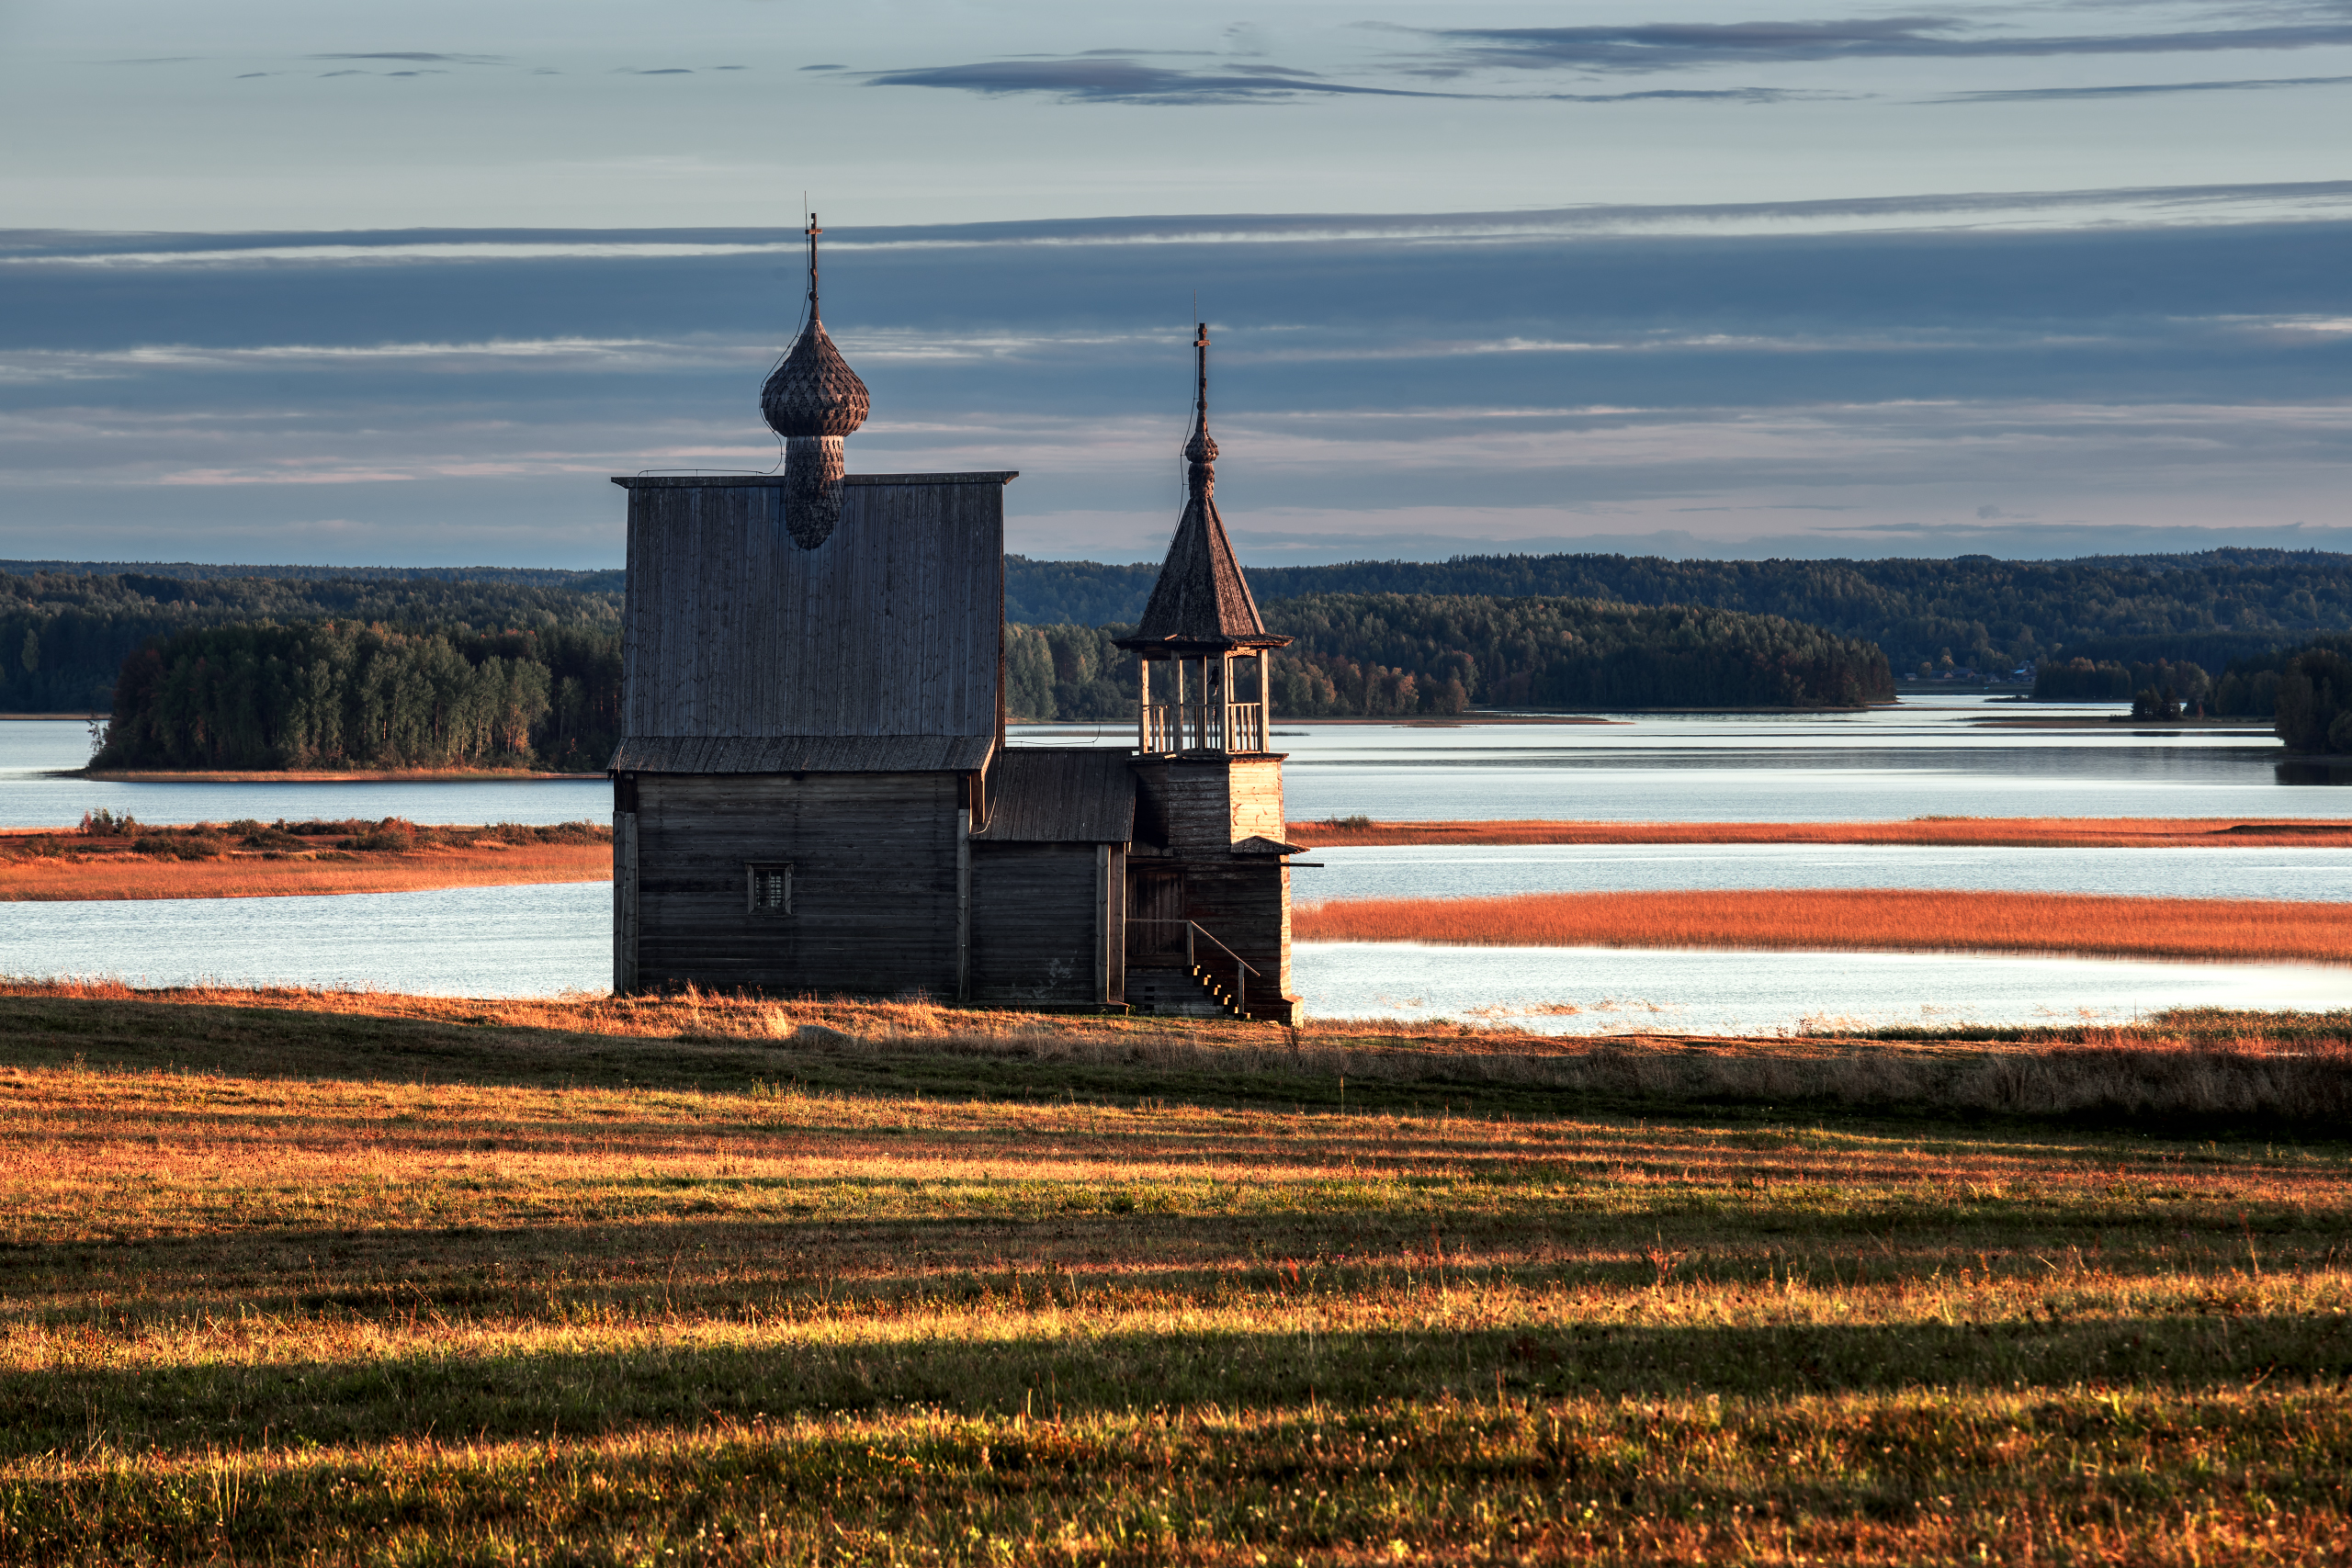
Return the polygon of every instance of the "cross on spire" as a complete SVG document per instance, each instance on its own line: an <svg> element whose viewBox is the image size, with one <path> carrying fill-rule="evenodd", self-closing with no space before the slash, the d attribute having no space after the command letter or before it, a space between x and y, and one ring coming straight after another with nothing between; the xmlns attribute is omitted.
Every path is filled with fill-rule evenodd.
<svg viewBox="0 0 2352 1568"><path fill-rule="evenodd" d="M811 210L805 231L808 245L808 302L811 320L817 316L819 293L818 237L823 231L818 223L817 215Z"/></svg>

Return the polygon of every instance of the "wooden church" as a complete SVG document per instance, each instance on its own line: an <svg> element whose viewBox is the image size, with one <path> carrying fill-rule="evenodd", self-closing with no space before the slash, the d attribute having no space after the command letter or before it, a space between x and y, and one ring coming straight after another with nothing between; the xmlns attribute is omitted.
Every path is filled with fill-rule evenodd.
<svg viewBox="0 0 2352 1568"><path fill-rule="evenodd" d="M1269 750L1269 651L1290 640L1266 632L1216 510L1206 403L1207 332L1196 333L1196 417L1185 448L1188 499L1147 611L1125 647L1138 655L1141 688L1134 748L1007 746L1002 671L1003 501L1014 471L862 475L845 472L844 438L865 422L870 399L820 321L813 220L806 325L764 386L762 411L786 447L781 476L621 477L628 500L622 741L615 755L615 990L626 993L682 985L1040 1007L1116 1009L1290 1021L1290 887L1280 755Z"/></svg>

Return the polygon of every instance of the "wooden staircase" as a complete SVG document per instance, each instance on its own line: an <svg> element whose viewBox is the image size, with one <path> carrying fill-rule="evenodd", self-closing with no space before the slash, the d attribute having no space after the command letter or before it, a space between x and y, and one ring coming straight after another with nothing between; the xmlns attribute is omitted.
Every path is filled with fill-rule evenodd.
<svg viewBox="0 0 2352 1568"><path fill-rule="evenodd" d="M1132 1010L1163 1016L1247 1019L1229 987L1199 964L1188 968L1129 968L1126 976L1125 998Z"/></svg>

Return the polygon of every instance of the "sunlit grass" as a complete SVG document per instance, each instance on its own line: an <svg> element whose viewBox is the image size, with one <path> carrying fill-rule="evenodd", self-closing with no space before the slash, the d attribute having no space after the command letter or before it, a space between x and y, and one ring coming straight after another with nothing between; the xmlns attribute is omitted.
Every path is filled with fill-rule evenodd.
<svg viewBox="0 0 2352 1568"><path fill-rule="evenodd" d="M1592 1043L1432 1026L1405 1032L988 1016L924 1004L719 998L517 1001L17 985L0 990L0 1559L30 1562L1185 1562L1479 1560L2253 1562L2325 1560L2352 1549L2352 1161L2272 1111L2174 1141L1960 1105L1961 1073L2052 1064L2293 1066L2344 1078L2343 1019L2188 1016L2090 1040ZM1740 1072L1852 1082L1869 1051L1925 1077L1865 1114L1731 1096Z"/></svg>

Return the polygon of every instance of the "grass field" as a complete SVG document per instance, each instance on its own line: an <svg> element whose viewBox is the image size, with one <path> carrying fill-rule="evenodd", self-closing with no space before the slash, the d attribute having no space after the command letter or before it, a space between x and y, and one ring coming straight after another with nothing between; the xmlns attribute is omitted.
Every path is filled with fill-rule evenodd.
<svg viewBox="0 0 2352 1568"><path fill-rule="evenodd" d="M1419 942L1481 945L2070 953L2120 956L2352 962L2352 903L2154 898L2007 892L1880 889L1783 889L1758 891L1551 893L1466 899L1386 898L1336 901L1297 908L1294 933L1300 942Z"/></svg>
<svg viewBox="0 0 2352 1568"><path fill-rule="evenodd" d="M1430 844L1804 843L2105 848L2352 847L2352 818L2026 818L1933 817L1876 822L1601 822L1547 819L1386 821L1352 818L1287 823L1286 833L1292 841L1330 848Z"/></svg>
<svg viewBox="0 0 2352 1568"><path fill-rule="evenodd" d="M1565 1042L1450 1028L1264 1027L702 998L537 1001L0 986L0 1172L7 1204L0 1269L0 1557L20 1562L514 1562L1717 1561L2275 1562L2352 1553L2352 1168L2344 1142L2352 1016L2165 1018L2134 1029L1874 1041Z"/></svg>

